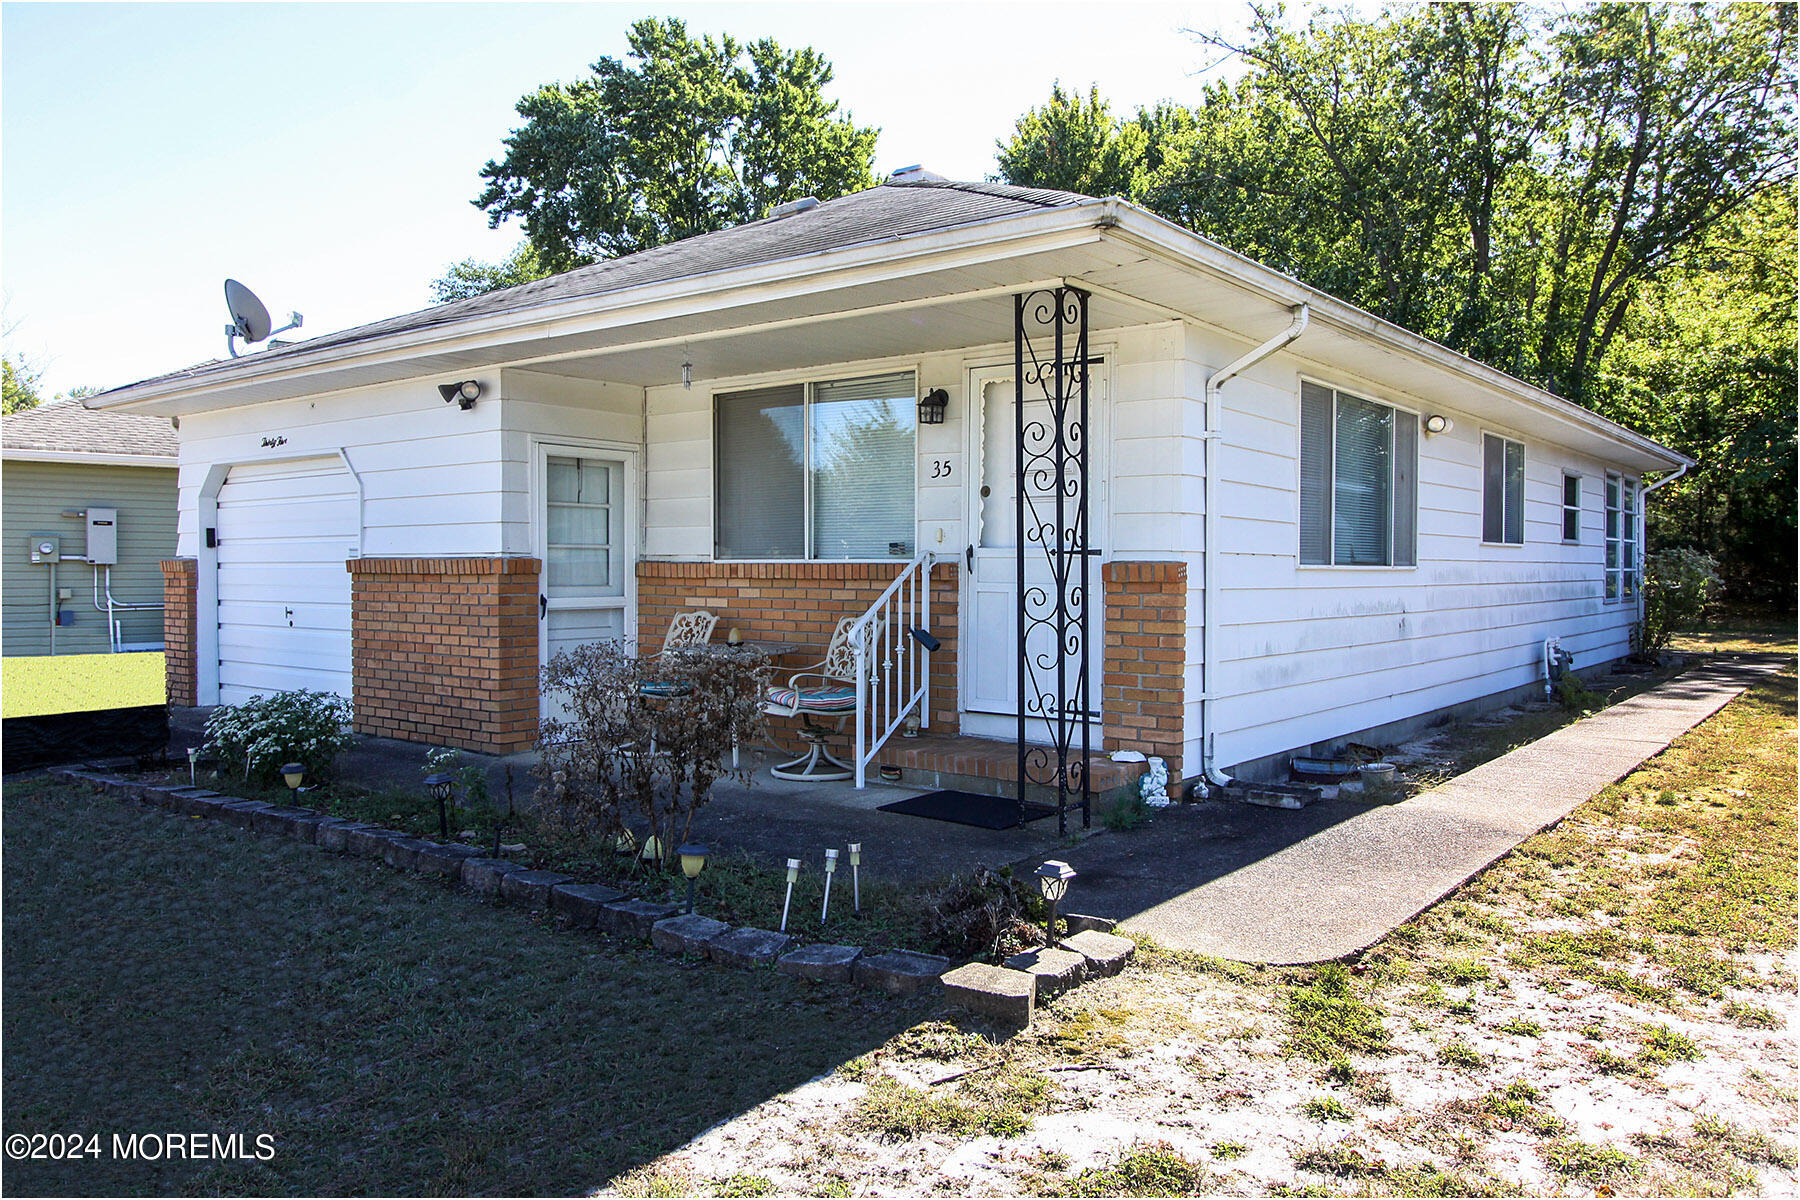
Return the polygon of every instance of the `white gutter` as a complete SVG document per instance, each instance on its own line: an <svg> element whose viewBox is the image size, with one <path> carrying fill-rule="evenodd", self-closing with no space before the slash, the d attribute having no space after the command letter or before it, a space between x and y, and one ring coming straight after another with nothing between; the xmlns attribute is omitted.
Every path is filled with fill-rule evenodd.
<svg viewBox="0 0 1800 1200"><path fill-rule="evenodd" d="M1215 762L1216 739L1213 705L1217 695L1214 683L1217 659L1216 632L1220 622L1217 585L1219 503L1218 498L1219 458L1223 411L1221 395L1223 384L1301 337L1310 323L1310 305L1303 302L1294 307L1291 326L1209 376L1205 387L1204 538L1202 550L1202 579L1204 614L1202 632L1204 689L1201 694L1202 767L1200 787L1228 785L1233 781L1219 770Z"/></svg>
<svg viewBox="0 0 1800 1200"><path fill-rule="evenodd" d="M6 447L0 456L9 461L57 463L103 466L126 466L173 469L178 466L178 458L174 456L119 453L46 450Z"/></svg>

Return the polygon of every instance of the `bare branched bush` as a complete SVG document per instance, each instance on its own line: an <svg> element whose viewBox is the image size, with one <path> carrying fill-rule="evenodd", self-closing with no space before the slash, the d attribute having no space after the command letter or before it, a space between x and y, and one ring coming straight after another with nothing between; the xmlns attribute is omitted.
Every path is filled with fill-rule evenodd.
<svg viewBox="0 0 1800 1200"><path fill-rule="evenodd" d="M559 652L544 668L542 686L561 700L565 714L541 723L535 811L539 819L557 822L563 832L609 844L622 837L642 846L654 837L663 865L672 861L676 848L691 836L693 819L721 778L749 782L748 766L732 766L734 748L756 746L764 739L762 703L770 672L765 656L749 651L724 652L712 647L670 652L652 659L639 658L615 642L596 642Z"/></svg>

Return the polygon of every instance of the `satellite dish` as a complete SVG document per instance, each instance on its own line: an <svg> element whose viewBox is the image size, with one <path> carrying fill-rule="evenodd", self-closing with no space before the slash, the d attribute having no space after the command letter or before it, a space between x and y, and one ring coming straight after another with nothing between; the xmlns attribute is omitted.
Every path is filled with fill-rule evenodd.
<svg viewBox="0 0 1800 1200"><path fill-rule="evenodd" d="M272 321L266 308L255 294L248 287L233 279L226 279L224 286L226 302L237 335L250 342L262 341L268 337L272 329Z"/></svg>
<svg viewBox="0 0 1800 1200"><path fill-rule="evenodd" d="M240 338L251 343L264 341L274 334L300 327L304 318L297 312L290 313L288 325L273 330L270 315L261 301L248 287L229 277L224 284L226 302L232 323L225 328L228 340L228 349L232 357L238 357L236 340Z"/></svg>

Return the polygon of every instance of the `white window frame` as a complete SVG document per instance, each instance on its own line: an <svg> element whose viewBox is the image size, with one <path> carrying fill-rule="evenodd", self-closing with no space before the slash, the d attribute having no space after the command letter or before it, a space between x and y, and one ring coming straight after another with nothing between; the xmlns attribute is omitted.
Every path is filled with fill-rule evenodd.
<svg viewBox="0 0 1800 1200"><path fill-rule="evenodd" d="M1611 551L1611 562L1603 555L1603 598L1606 603L1636 603L1641 596L1643 555L1642 544L1640 480L1609 470L1605 475L1606 492L1603 496L1604 520L1612 522L1613 533L1603 524L1603 544L1605 551ZM1611 495L1617 495L1617 505L1611 503Z"/></svg>
<svg viewBox="0 0 1800 1200"><path fill-rule="evenodd" d="M1304 434L1300 417L1301 391L1296 387L1294 481L1296 508L1296 567L1305 571L1367 571L1386 572L1418 570L1419 548L1419 464L1422 460L1420 449L1425 436L1422 411L1397 404L1368 390L1339 386L1316 377L1300 376L1300 385L1310 383L1332 393L1331 437L1326 452L1331 471L1332 518L1326 529L1327 559L1335 558L1337 411L1339 395L1343 394L1390 409L1397 417L1406 416L1415 422L1413 477L1412 563L1362 564L1312 563L1303 561L1304 526L1298 510L1302 484L1302 441ZM1389 441L1390 460L1389 559L1395 558L1394 536L1396 489L1393 485L1395 427L1391 423Z"/></svg>
<svg viewBox="0 0 1800 1200"><path fill-rule="evenodd" d="M1569 545L1581 545L1581 532L1584 492L1583 487L1584 477L1577 473L1565 470L1562 474L1563 479L1561 502L1563 543ZM1574 505L1569 504L1569 483L1572 479L1575 484L1576 491ZM1574 518L1574 535L1570 536L1569 531L1570 527L1569 520L1572 514Z"/></svg>
<svg viewBox="0 0 1800 1200"><path fill-rule="evenodd" d="M869 558L814 558L813 478L814 474L812 412L816 391L821 385L848 382L890 374L910 373L914 379L912 444L910 457L914 514L912 541L915 555L918 547L918 410L921 370L915 365L896 365L889 369L873 366L850 373L803 379L772 379L765 382L740 382L710 391L709 398L713 475L719 470L718 398L761 388L798 384L803 388L802 415L802 508L804 556L800 557L730 557L719 554L718 483L716 477L711 481L709 501L712 542L711 561L718 563L892 563L908 561L897 557Z"/></svg>
<svg viewBox="0 0 1800 1200"><path fill-rule="evenodd" d="M1480 475L1480 545L1506 549L1518 549L1529 542L1526 502L1530 458L1527 444L1520 439L1495 430L1483 429L1480 433L1478 468ZM1490 436L1502 442L1501 523L1502 540L1492 541L1486 537L1486 480L1485 471L1486 441ZM1519 524L1520 536L1517 542L1504 540L1506 508L1506 478L1504 468L1504 445L1519 446L1521 466L1518 495L1520 519Z"/></svg>

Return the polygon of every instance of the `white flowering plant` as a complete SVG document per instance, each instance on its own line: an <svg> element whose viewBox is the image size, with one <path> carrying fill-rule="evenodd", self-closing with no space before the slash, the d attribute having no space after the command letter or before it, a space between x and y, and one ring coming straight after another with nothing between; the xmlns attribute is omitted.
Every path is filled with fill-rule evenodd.
<svg viewBox="0 0 1800 1200"><path fill-rule="evenodd" d="M337 757L354 741L351 731L352 705L348 699L324 691L292 690L254 697L242 704L218 707L206 720L206 737L209 750L218 757L222 771L242 770L244 781L271 784L280 776L283 764L301 762L310 780L320 780L330 775Z"/></svg>

